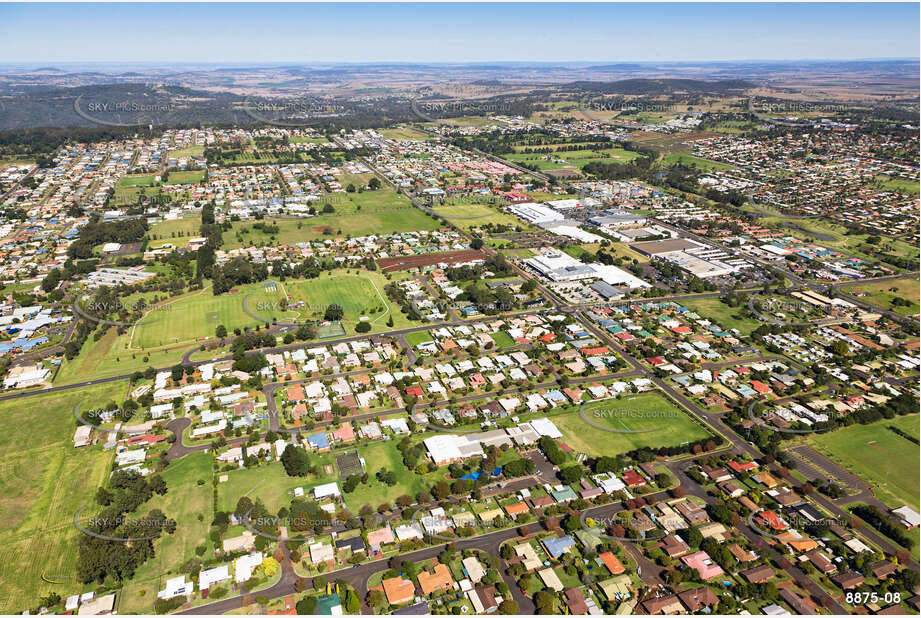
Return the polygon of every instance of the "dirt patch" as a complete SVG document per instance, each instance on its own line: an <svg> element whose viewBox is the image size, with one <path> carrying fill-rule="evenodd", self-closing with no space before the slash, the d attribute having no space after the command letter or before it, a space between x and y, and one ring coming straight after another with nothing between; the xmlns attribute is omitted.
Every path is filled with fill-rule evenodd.
<svg viewBox="0 0 921 618"><path fill-rule="evenodd" d="M434 253L411 256L404 256L378 259L378 264L382 272L405 270L444 263L449 265L459 264L476 260L484 260L489 256L480 250L466 250L462 251L439 253Z"/></svg>

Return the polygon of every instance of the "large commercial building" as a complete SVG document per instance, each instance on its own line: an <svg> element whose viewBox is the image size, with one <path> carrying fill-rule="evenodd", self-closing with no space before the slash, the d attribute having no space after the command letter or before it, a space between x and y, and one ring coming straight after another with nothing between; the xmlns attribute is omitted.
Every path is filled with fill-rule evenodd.
<svg viewBox="0 0 921 618"><path fill-rule="evenodd" d="M538 255L524 260L524 264L542 276L554 282L560 282L593 279L600 279L613 286L626 286L632 289L650 287L648 283L626 271L612 265L605 265L596 263L586 264L565 253L554 251L546 251Z"/></svg>

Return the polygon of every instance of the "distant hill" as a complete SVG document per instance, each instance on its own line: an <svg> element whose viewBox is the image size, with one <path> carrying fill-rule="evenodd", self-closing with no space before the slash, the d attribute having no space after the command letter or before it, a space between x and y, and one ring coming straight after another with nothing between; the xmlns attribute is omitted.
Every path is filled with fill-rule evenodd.
<svg viewBox="0 0 921 618"><path fill-rule="evenodd" d="M606 94L636 95L684 93L704 93L721 94L736 93L757 87L757 84L745 80L733 79L710 81L690 79L676 79L664 78L662 79L628 79L611 82L593 82L581 81L572 83L568 86L591 92Z"/></svg>

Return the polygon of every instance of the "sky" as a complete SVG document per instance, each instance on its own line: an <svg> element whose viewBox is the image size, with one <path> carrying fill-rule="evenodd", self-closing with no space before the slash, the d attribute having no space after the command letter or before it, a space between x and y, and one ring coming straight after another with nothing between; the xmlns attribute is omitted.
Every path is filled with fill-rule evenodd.
<svg viewBox="0 0 921 618"><path fill-rule="evenodd" d="M555 3L457 4L420 3L412 4L260 4L238 3L188 4L0 4L0 63L131 62L159 63L408 62L582 61L597 62L771 60L885 58L917 58L919 54L919 3L665 4L559 4Z"/></svg>

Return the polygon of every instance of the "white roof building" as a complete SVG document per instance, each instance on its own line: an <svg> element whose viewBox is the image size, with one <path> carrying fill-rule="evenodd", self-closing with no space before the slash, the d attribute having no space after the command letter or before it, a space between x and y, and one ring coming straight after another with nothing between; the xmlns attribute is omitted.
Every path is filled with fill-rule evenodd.
<svg viewBox="0 0 921 618"><path fill-rule="evenodd" d="M229 570L229 565L223 565L213 568L201 571L199 577L199 590L208 590L212 584L227 580L231 578Z"/></svg>

